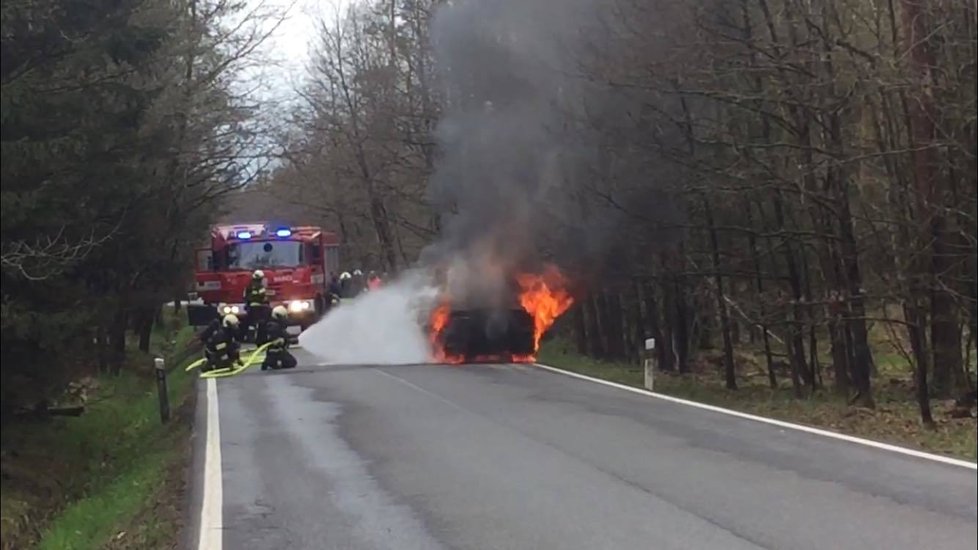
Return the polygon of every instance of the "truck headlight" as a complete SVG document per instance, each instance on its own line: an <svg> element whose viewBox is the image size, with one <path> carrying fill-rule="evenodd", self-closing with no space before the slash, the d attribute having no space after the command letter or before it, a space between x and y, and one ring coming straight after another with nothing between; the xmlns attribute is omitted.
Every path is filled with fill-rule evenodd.
<svg viewBox="0 0 978 550"><path fill-rule="evenodd" d="M288 306L288 310L292 313L298 313L310 310L313 306L311 302L307 300L295 300L289 302Z"/></svg>

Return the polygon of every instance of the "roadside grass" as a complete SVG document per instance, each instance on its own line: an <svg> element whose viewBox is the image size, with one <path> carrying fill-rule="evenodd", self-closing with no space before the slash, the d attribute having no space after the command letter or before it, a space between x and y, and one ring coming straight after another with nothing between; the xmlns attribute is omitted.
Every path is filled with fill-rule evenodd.
<svg viewBox="0 0 978 550"><path fill-rule="evenodd" d="M77 418L54 418L17 424L4 429L4 472L2 494L3 548L79 549L98 548L161 548L174 547L181 518L179 501L183 478L182 466L188 454L193 377L178 367L187 360L185 351L194 333L170 313L163 329L154 332L151 349L167 358L171 421L165 425L160 423L157 394L151 366L153 354L130 352L128 363L119 376L103 374L86 381L88 395L85 413Z"/></svg>
<svg viewBox="0 0 978 550"><path fill-rule="evenodd" d="M845 398L826 388L800 399L795 398L789 382L782 378L777 390L769 387L766 373L761 368L747 365L738 374L738 391L725 390L721 371L707 362L694 359L694 373L683 375L661 372L655 372L654 390L659 393L758 415L812 426L866 438L915 448L934 453L976 460L976 419L953 419L948 414L954 402L934 400L932 405L937 427L932 430L921 426L912 386L905 378L892 376L897 370L896 359L884 362L886 375L878 376L874 381L875 410L849 406ZM644 387L644 369L636 365L596 360L577 354L566 340L555 338L545 343L538 356L539 362L562 369L635 387Z"/></svg>

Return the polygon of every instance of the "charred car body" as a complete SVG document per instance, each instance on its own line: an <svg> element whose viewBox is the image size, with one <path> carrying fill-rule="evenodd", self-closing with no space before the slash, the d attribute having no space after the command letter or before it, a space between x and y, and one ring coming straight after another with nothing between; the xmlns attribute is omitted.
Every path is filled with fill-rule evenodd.
<svg viewBox="0 0 978 550"><path fill-rule="evenodd" d="M441 331L437 333L436 347L440 347L446 357L464 362L493 361L515 361L530 357L535 352L534 321L531 315L522 308L517 307L503 310L483 309L450 309L447 314L447 319Z"/></svg>
<svg viewBox="0 0 978 550"><path fill-rule="evenodd" d="M452 363L531 361L536 345L534 317L522 307L519 298L521 290L515 280L508 280L503 284L487 279L481 274L466 273L453 279L444 271L440 271L436 286L442 290L437 306L429 316L428 328L436 360Z"/></svg>

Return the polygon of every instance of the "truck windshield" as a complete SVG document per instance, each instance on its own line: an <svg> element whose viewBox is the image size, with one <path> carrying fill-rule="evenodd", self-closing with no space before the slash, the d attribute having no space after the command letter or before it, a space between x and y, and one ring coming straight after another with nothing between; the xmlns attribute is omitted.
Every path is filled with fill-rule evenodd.
<svg viewBox="0 0 978 550"><path fill-rule="evenodd" d="M266 242L257 241L253 242L243 242L231 244L228 248L228 269L255 269L267 267L294 267L300 265L302 261L302 247L300 242L294 241L282 241Z"/></svg>

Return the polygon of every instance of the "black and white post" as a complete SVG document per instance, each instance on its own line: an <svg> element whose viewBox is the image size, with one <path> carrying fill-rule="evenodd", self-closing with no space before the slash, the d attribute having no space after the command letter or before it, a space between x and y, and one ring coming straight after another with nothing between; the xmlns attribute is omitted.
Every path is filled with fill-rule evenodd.
<svg viewBox="0 0 978 550"><path fill-rule="evenodd" d="M655 338L649 338L645 340L644 367L644 388L652 392L654 388L654 373L656 366L655 353L654 355L655 345Z"/></svg>
<svg viewBox="0 0 978 550"><path fill-rule="evenodd" d="M156 378L158 392L161 422L164 423L168 422L170 418L170 407L168 399L168 393L166 376L165 363L163 358L154 358L154 367Z"/></svg>

